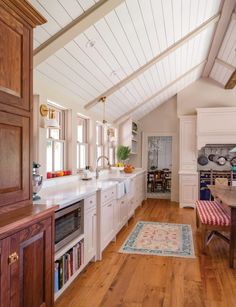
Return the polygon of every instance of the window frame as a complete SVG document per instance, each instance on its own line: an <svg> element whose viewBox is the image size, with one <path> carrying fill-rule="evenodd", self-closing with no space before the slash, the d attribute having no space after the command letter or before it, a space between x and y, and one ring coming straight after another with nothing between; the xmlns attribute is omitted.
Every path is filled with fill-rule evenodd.
<svg viewBox="0 0 236 307"><path fill-rule="evenodd" d="M104 128L102 123L98 122L96 122L96 162L99 156L98 155L98 148L101 148L101 152L100 157L102 154L103 156L105 152L105 148L104 139L105 141L104 134ZM101 159L99 162L98 167L104 168L104 159ZM98 134L97 130L98 126L101 130L100 136L100 140L98 140Z"/></svg>
<svg viewBox="0 0 236 307"><path fill-rule="evenodd" d="M59 128L60 126L59 133L59 139L55 138L53 138L51 132L54 128L47 128L46 137L46 143L51 142L52 150L52 155L51 159L52 163L52 170L50 171L48 169L47 163L48 165L47 154L46 157L46 168L47 172L52 172L52 173L57 172L63 171L66 167L66 138L65 140L66 132L66 128L65 121L66 123L65 116L66 118L65 110L56 106L53 104L48 103L49 110L48 115L48 119L50 115L50 109L52 109L56 112L59 112L60 116L59 121ZM58 170L55 169L55 143L59 143L63 144L62 159L62 169Z"/></svg>
<svg viewBox="0 0 236 307"><path fill-rule="evenodd" d="M77 127L78 127L79 123L79 120L81 120L85 122L84 128L85 126L85 131L83 131L83 138L82 142L78 140L78 128L77 129L77 133L76 150L76 162L77 172L80 172L86 168L89 164L89 118L86 117L80 114L78 114L77 117ZM80 167L80 160L79 156L80 150L80 146L85 146L85 166L84 168Z"/></svg>

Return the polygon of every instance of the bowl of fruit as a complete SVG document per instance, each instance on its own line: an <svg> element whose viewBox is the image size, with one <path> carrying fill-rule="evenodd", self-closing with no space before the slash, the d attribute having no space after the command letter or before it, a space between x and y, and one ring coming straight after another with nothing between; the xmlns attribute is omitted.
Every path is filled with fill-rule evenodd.
<svg viewBox="0 0 236 307"><path fill-rule="evenodd" d="M124 169L124 163L120 162L118 162L114 165L116 166L111 167L112 170L121 171L125 170Z"/></svg>
<svg viewBox="0 0 236 307"><path fill-rule="evenodd" d="M124 170L125 173L132 173L134 170L135 169L134 166L133 166L129 164L127 165L125 165Z"/></svg>

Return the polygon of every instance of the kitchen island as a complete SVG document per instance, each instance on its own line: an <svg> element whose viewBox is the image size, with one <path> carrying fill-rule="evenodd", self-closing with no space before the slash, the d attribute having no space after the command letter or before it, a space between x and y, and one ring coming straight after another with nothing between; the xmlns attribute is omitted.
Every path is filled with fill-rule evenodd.
<svg viewBox="0 0 236 307"><path fill-rule="evenodd" d="M230 242L229 240L230 247L229 254L230 252L229 259L229 265L232 269L234 266L234 257L236 241L236 187L230 186L225 186L209 185L209 190L210 188L211 193L214 197L219 199L223 204L228 206L231 210L231 216L230 237Z"/></svg>

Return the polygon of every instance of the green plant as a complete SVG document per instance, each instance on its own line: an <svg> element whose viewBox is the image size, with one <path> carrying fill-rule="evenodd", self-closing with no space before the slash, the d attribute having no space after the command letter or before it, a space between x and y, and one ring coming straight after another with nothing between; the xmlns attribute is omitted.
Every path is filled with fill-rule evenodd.
<svg viewBox="0 0 236 307"><path fill-rule="evenodd" d="M131 149L127 146L120 145L117 150L117 157L118 161L124 161L128 159L130 155Z"/></svg>

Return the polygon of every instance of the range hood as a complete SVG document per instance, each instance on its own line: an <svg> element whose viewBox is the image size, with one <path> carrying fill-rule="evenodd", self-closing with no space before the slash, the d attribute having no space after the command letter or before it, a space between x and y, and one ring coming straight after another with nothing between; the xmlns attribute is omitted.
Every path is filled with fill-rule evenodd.
<svg viewBox="0 0 236 307"><path fill-rule="evenodd" d="M199 150L207 145L214 146L219 146L219 144L235 147L236 141L236 107L228 107L224 108L201 108L197 109L197 149Z"/></svg>

